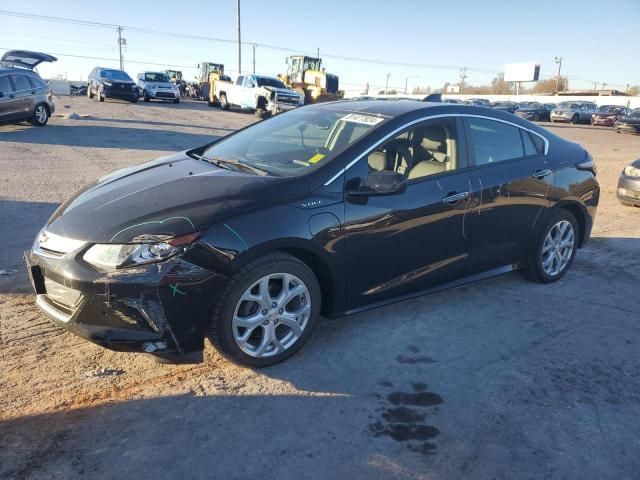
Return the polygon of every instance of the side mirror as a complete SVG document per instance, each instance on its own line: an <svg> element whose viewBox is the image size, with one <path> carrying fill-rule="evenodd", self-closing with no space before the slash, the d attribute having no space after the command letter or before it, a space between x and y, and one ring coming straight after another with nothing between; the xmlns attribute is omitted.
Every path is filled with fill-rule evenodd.
<svg viewBox="0 0 640 480"><path fill-rule="evenodd" d="M400 194L406 190L407 182L406 178L401 173L383 170L369 173L368 175L361 179L359 187L348 191L349 195L356 196L378 196Z"/></svg>

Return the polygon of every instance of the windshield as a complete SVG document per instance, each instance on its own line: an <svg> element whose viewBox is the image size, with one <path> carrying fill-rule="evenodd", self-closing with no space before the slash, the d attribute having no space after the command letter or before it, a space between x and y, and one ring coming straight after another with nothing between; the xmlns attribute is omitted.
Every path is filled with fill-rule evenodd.
<svg viewBox="0 0 640 480"><path fill-rule="evenodd" d="M259 169L276 176L297 176L305 174L331 161L340 153L364 135L383 124L389 117L343 109L335 105L319 105L290 111L254 125L231 136L211 146L202 154L205 159L240 162Z"/></svg>
<svg viewBox="0 0 640 480"><path fill-rule="evenodd" d="M278 88L286 88L283 82L275 78L265 77L256 77L257 82L259 87L264 87L266 86Z"/></svg>
<svg viewBox="0 0 640 480"><path fill-rule="evenodd" d="M628 116L634 118L640 118L640 109L636 109L632 111Z"/></svg>
<svg viewBox="0 0 640 480"><path fill-rule="evenodd" d="M119 70L101 70L101 78L103 79L121 81L132 81L128 74L123 71Z"/></svg>
<svg viewBox="0 0 640 480"><path fill-rule="evenodd" d="M560 104L559 103L558 108L565 109L579 109L580 107L580 105L576 103L566 102L564 102Z"/></svg>
<svg viewBox="0 0 640 480"><path fill-rule="evenodd" d="M519 109L520 110L528 110L526 109L533 110L538 109L540 106L540 104L532 102L533 103L524 103L520 104Z"/></svg>
<svg viewBox="0 0 640 480"><path fill-rule="evenodd" d="M145 81L153 82L157 82L170 83L171 81L168 75L167 75L163 73L152 73L148 72L147 74L146 72L144 77Z"/></svg>
<svg viewBox="0 0 640 480"><path fill-rule="evenodd" d="M618 110L622 108L623 107L618 106L606 105L604 106L600 106L598 109L599 112L608 113L614 113Z"/></svg>

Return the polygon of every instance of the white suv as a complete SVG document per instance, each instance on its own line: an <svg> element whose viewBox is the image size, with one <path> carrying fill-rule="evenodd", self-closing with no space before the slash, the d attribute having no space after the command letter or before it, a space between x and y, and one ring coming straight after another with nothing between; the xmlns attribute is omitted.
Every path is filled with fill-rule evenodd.
<svg viewBox="0 0 640 480"><path fill-rule="evenodd" d="M162 72L145 72L138 74L137 82L141 95L146 103L152 99L165 100L171 100L177 105L180 101L180 93L177 85L173 83L168 75Z"/></svg>

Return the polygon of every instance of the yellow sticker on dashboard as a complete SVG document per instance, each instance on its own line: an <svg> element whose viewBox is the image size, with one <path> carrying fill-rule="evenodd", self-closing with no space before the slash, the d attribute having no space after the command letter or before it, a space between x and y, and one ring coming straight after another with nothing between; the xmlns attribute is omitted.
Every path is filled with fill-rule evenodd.
<svg viewBox="0 0 640 480"><path fill-rule="evenodd" d="M311 157L308 161L308 163L313 164L317 163L318 162L323 158L325 157L325 154L320 153L316 153L315 155Z"/></svg>

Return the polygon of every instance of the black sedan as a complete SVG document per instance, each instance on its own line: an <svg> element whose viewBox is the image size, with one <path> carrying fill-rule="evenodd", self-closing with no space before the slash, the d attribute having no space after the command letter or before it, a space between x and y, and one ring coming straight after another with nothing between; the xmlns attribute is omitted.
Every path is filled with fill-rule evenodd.
<svg viewBox="0 0 640 480"><path fill-rule="evenodd" d="M613 127L617 133L627 132L625 133L640 133L640 108L639 108L632 111L629 115L618 118L613 125Z"/></svg>
<svg viewBox="0 0 640 480"><path fill-rule="evenodd" d="M600 194L594 162L585 148L515 116L486 108L408 101L347 101L306 106L248 127L212 143L105 176L61 205L40 232L26 258L38 305L56 324L107 348L157 354L202 352L206 334L220 351L236 361L259 367L279 362L297 351L312 333L320 315L336 317L520 269L532 280L544 283L557 281L569 270L577 251L589 238Z"/></svg>
<svg viewBox="0 0 640 480"><path fill-rule="evenodd" d="M532 121L550 121L550 113L557 105L550 103L543 104L536 102L532 102L530 103L524 103L520 104L518 109L515 112L516 115L524 119Z"/></svg>
<svg viewBox="0 0 640 480"><path fill-rule="evenodd" d="M640 206L640 158L625 167L619 179L617 190L617 197L624 205L631 206Z"/></svg>
<svg viewBox="0 0 640 480"><path fill-rule="evenodd" d="M515 102L508 102L504 101L506 102L495 102L489 105L493 108L493 109L510 113L515 113L519 106L519 104Z"/></svg>

